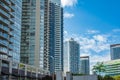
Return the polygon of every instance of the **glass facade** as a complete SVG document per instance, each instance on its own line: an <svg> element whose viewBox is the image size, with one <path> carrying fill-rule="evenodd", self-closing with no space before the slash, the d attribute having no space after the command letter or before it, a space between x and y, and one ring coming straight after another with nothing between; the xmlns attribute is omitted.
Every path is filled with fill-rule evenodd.
<svg viewBox="0 0 120 80"><path fill-rule="evenodd" d="M12 61L20 62L20 46L21 30L21 20L22 4L22 0L1 0L0 3L0 57L10 59L14 60Z"/></svg>
<svg viewBox="0 0 120 80"><path fill-rule="evenodd" d="M48 5L50 5L49 12L49 16L50 14L49 19L49 23L50 27L49 32L50 37L49 38L50 42L49 40L49 52L50 50L49 56L49 60L50 70L51 74L53 72L59 71L63 71L63 10L60 4L60 0L50 0L50 4ZM54 63L54 67L53 65ZM54 58L51 58L52 57Z"/></svg>
<svg viewBox="0 0 120 80"><path fill-rule="evenodd" d="M110 46L111 52L111 60L120 59L120 44L115 44Z"/></svg>
<svg viewBox="0 0 120 80"><path fill-rule="evenodd" d="M34 58L35 46L35 24L36 16L35 18L36 13L35 15L36 7L36 0L23 0L22 3L22 24L21 39L21 62L31 65L34 65L34 59L35 57Z"/></svg>
<svg viewBox="0 0 120 80"><path fill-rule="evenodd" d="M83 74L89 74L89 66L90 68L89 61L89 56L83 56L81 57L80 58L80 73Z"/></svg>
<svg viewBox="0 0 120 80"><path fill-rule="evenodd" d="M80 48L78 43L75 41L74 40L72 37L70 40L65 42L64 47L64 70L65 74L67 72L75 73L79 73L80 59L80 49L78 48ZM66 70L67 70L67 71L66 72Z"/></svg>
<svg viewBox="0 0 120 80"><path fill-rule="evenodd" d="M22 3L22 31L21 36L22 34L21 41L21 62L31 65L34 65L43 69L43 68L48 69L49 65L48 64L48 51L49 53L48 44L48 25L49 27L48 22L48 0L23 0Z"/></svg>

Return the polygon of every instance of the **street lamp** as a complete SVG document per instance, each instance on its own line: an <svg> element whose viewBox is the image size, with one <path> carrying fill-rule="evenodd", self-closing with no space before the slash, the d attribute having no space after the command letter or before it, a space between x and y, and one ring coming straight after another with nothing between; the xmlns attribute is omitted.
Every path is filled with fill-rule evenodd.
<svg viewBox="0 0 120 80"><path fill-rule="evenodd" d="M53 71L54 69L54 57L52 56L49 57L52 59L53 67ZM52 74L52 79L54 80L54 70Z"/></svg>

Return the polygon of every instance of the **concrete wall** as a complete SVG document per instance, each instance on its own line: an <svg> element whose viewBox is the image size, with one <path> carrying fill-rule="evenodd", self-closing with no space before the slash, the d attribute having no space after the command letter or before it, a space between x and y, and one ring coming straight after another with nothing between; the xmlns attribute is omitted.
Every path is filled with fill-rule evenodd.
<svg viewBox="0 0 120 80"><path fill-rule="evenodd" d="M88 75L84 76L73 76L73 80L98 80L97 77L97 75Z"/></svg>

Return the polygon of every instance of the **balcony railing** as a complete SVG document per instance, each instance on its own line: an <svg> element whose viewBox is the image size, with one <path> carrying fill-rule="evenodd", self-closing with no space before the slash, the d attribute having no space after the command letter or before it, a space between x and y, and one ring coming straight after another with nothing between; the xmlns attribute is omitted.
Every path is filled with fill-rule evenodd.
<svg viewBox="0 0 120 80"><path fill-rule="evenodd" d="M4 10L0 9L0 13L1 13L7 17L9 18L10 17L9 14L7 14Z"/></svg>
<svg viewBox="0 0 120 80"><path fill-rule="evenodd" d="M0 16L0 20L4 23L8 25L11 23L6 19L4 19L4 18Z"/></svg>
<svg viewBox="0 0 120 80"><path fill-rule="evenodd" d="M5 31L8 32L9 32L9 28L0 24L0 28Z"/></svg>
<svg viewBox="0 0 120 80"><path fill-rule="evenodd" d="M6 5L4 3L0 3L1 6L8 11L11 9Z"/></svg>

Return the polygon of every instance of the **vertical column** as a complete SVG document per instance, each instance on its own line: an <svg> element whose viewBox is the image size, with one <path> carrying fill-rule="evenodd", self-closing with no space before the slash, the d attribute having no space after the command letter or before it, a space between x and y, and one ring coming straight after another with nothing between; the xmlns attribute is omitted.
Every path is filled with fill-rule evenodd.
<svg viewBox="0 0 120 80"><path fill-rule="evenodd" d="M2 80L1 77L2 77L1 74L2 62L1 58L0 60L0 80Z"/></svg>
<svg viewBox="0 0 120 80"><path fill-rule="evenodd" d="M27 74L27 65L25 65L25 80L27 80L27 76L26 78Z"/></svg>
<svg viewBox="0 0 120 80"><path fill-rule="evenodd" d="M0 74L1 76L1 72L2 64L2 60L0 58Z"/></svg>
<svg viewBox="0 0 120 80"><path fill-rule="evenodd" d="M10 72L9 76L9 80L12 80L12 75L11 77L12 69L12 62L10 60L9 65L9 74Z"/></svg>
<svg viewBox="0 0 120 80"><path fill-rule="evenodd" d="M36 80L38 80L38 69L36 67Z"/></svg>

